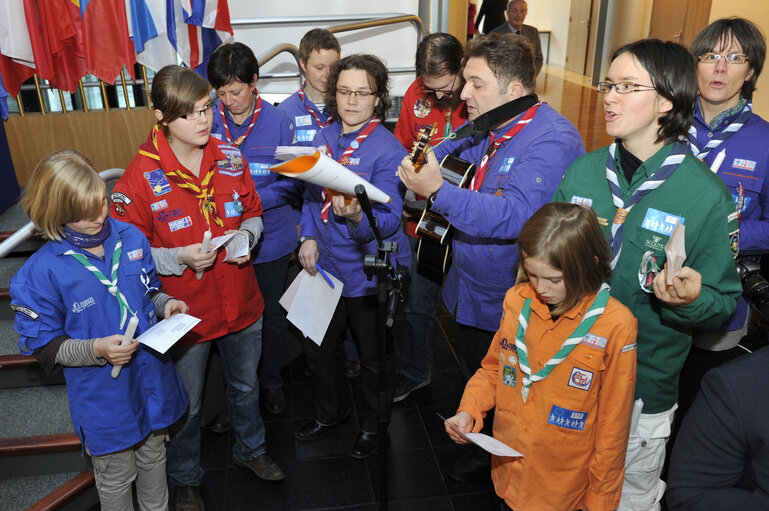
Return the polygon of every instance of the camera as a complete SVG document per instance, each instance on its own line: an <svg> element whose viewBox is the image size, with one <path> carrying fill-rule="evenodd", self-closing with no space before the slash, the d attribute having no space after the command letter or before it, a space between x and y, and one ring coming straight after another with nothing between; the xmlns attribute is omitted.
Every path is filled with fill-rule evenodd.
<svg viewBox="0 0 769 511"><path fill-rule="evenodd" d="M743 257L737 257L736 262L739 276L743 289L743 296L761 315L765 321L769 321L769 283L760 273L760 264L756 261Z"/></svg>

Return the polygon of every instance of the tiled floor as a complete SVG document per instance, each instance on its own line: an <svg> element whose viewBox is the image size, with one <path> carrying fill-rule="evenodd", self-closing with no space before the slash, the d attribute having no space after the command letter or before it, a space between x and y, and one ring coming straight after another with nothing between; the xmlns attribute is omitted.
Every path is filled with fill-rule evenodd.
<svg viewBox="0 0 769 511"><path fill-rule="evenodd" d="M262 413L266 423L268 452L286 472L286 480L277 483L263 482L246 469L233 465L231 453L232 434L216 434L204 427L202 461L205 472L202 490L208 510L375 510L380 488L380 460L377 454L364 461L352 459L349 452L358 430L355 414L316 441L300 442L294 438L294 431L312 416L312 390L310 380L306 374L303 357L299 356L284 369L288 405L282 415L274 416ZM432 383L394 406L388 433L389 445L387 456L387 488L388 510L467 510L478 511L497 509L497 501L489 476L470 483L460 483L448 477L448 469L452 460L462 453L463 448L454 444L445 433L439 414L449 416L454 413L464 386L453 346L455 329L451 318L444 309L439 314L433 342L434 360ZM395 325L396 339L400 337L404 322L401 318ZM356 400L357 380L352 378L350 391Z"/></svg>

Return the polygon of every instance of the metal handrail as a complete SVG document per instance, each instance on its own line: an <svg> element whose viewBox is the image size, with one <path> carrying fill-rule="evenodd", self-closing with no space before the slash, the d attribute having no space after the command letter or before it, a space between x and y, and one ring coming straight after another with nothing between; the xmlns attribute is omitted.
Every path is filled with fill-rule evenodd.
<svg viewBox="0 0 769 511"><path fill-rule="evenodd" d="M30 221L22 227L0 244L0 260L8 255L20 245L33 237L35 230L34 223ZM98 173L105 182L114 179L119 179L123 174L126 169L118 168L111 168Z"/></svg>

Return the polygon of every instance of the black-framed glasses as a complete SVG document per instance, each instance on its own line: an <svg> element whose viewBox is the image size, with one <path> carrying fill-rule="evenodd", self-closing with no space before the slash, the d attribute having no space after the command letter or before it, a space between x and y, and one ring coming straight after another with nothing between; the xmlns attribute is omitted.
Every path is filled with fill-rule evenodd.
<svg viewBox="0 0 769 511"><path fill-rule="evenodd" d="M445 95L454 94L454 87L457 77L456 73L451 83L447 89L435 89L429 88L424 86L423 82L421 88L422 93L427 94L431 94L441 93Z"/></svg>
<svg viewBox="0 0 769 511"><path fill-rule="evenodd" d="M700 56L696 59L701 63L714 64L718 63L719 60L723 59L728 64L741 64L746 62L749 56L742 54L726 54L710 53L706 53Z"/></svg>
<svg viewBox="0 0 769 511"><path fill-rule="evenodd" d="M355 91L348 89L337 89L336 93L344 97L348 97L352 95L357 98L367 99L376 93L372 91L363 91L361 90Z"/></svg>
<svg viewBox="0 0 769 511"><path fill-rule="evenodd" d="M656 90L653 86L645 85L627 81L623 81L615 83L606 81L597 83L597 91L602 94L608 93L613 89L619 94L627 94L633 92Z"/></svg>
<svg viewBox="0 0 769 511"><path fill-rule="evenodd" d="M209 113L213 113L210 105L207 105L204 109L198 110L184 115L180 115L180 117L186 120L196 120L200 117Z"/></svg>

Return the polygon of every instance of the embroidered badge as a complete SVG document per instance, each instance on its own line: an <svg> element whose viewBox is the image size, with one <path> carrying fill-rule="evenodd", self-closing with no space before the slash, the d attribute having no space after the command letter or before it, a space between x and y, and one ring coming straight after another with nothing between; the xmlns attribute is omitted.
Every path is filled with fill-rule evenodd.
<svg viewBox="0 0 769 511"><path fill-rule="evenodd" d="M13 311L24 314L34 320L38 319L39 314L30 308L20 305L15 304L11 304L10 307Z"/></svg>
<svg viewBox="0 0 769 511"><path fill-rule="evenodd" d="M295 127L309 126L312 124L312 120L311 115L307 114L308 115L299 116L295 116Z"/></svg>
<svg viewBox="0 0 769 511"><path fill-rule="evenodd" d="M149 172L144 173L144 177L148 182L155 196L160 196L170 192L171 190L171 186L161 168Z"/></svg>
<svg viewBox="0 0 769 511"><path fill-rule="evenodd" d="M241 216L243 208L239 203L231 202L225 202L225 216L228 218Z"/></svg>
<svg viewBox="0 0 769 511"><path fill-rule="evenodd" d="M732 250L733 258L737 256L739 249L739 229L736 230L729 233L730 245Z"/></svg>
<svg viewBox="0 0 769 511"><path fill-rule="evenodd" d="M509 363L513 365L517 365L518 361L517 362L517 357L514 355L509 355L508 359Z"/></svg>
<svg viewBox="0 0 769 511"><path fill-rule="evenodd" d="M317 132L317 129L308 129L304 130L300 129L296 131L296 137L298 141L303 142L312 142Z"/></svg>
<svg viewBox="0 0 769 511"><path fill-rule="evenodd" d="M606 338L594 335L595 334L588 333L582 338L582 343L595 348L603 350L606 346L607 342Z"/></svg>
<svg viewBox="0 0 769 511"><path fill-rule="evenodd" d="M751 160L741 159L735 158L732 163L732 167L736 169L751 171L754 171L756 166L756 162Z"/></svg>
<svg viewBox="0 0 769 511"><path fill-rule="evenodd" d="M191 217L187 215L187 217L172 221L168 223L170 231L174 232L181 229L187 228L193 225Z"/></svg>
<svg viewBox="0 0 769 511"><path fill-rule="evenodd" d="M685 220L684 218L651 208L648 208L644 219L641 225L644 228L667 236L671 235L675 227L676 223L684 224Z"/></svg>
<svg viewBox="0 0 769 511"><path fill-rule="evenodd" d="M638 272L638 278L639 284L642 290L647 293L653 293L653 289L652 284L655 277L661 270L652 251L648 251L643 254L641 263Z"/></svg>
<svg viewBox="0 0 769 511"><path fill-rule="evenodd" d="M121 192L113 192L111 195L111 200L114 202L121 202L127 205L131 204L133 202L132 201L128 196Z"/></svg>
<svg viewBox="0 0 769 511"><path fill-rule="evenodd" d="M145 295L153 291L157 291L158 288L150 285L151 280L145 268L142 268L142 274L140 278L142 283L145 287Z"/></svg>
<svg viewBox="0 0 769 511"><path fill-rule="evenodd" d="M573 430L583 431L588 414L587 412L583 412L575 411L553 405L550 412L547 423Z"/></svg>
<svg viewBox="0 0 769 511"><path fill-rule="evenodd" d="M347 165L359 165L360 162L360 158L358 157L350 157L349 156Z"/></svg>
<svg viewBox="0 0 769 511"><path fill-rule="evenodd" d="M151 204L151 210L154 212L164 209L168 207L167 201L165 199L161 200Z"/></svg>
<svg viewBox="0 0 769 511"><path fill-rule="evenodd" d="M633 344L629 344L622 347L621 352L625 353L636 349L637 345L637 343L631 343Z"/></svg>
<svg viewBox="0 0 769 511"><path fill-rule="evenodd" d="M739 218L739 213L740 212L736 211L727 215L727 222L730 223Z"/></svg>
<svg viewBox="0 0 769 511"><path fill-rule="evenodd" d="M238 149L229 149L222 147L220 147L225 157L225 160L218 160L217 162L219 169L222 169L232 171L242 170L244 165L242 155Z"/></svg>
<svg viewBox="0 0 769 511"><path fill-rule="evenodd" d="M139 248L141 249L134 250L127 253L129 260L132 261L137 260L143 258L143 249Z"/></svg>
<svg viewBox="0 0 769 511"><path fill-rule="evenodd" d="M589 198L582 197L575 195L573 195L570 202L573 204L578 204L582 206L587 208L591 208L592 206L593 200Z"/></svg>
<svg viewBox="0 0 769 511"><path fill-rule="evenodd" d="M743 196L741 197L738 195L732 194L735 205L736 210L741 213L746 210L750 202L751 198Z"/></svg>
<svg viewBox="0 0 769 511"><path fill-rule="evenodd" d="M594 374L593 372L574 367L571 372L568 383L568 386L576 388L581 390L588 391L591 385Z"/></svg>
<svg viewBox="0 0 769 511"><path fill-rule="evenodd" d="M499 167L499 172L505 173L509 172L512 167L513 163L514 163L515 157L509 157L504 160L503 164Z"/></svg>
<svg viewBox="0 0 769 511"><path fill-rule="evenodd" d="M662 236L653 234L651 238L645 240L644 245L651 250L660 252L664 251L665 244L662 243Z"/></svg>
<svg viewBox="0 0 769 511"><path fill-rule="evenodd" d="M72 313L79 313L87 308L96 305L95 301L93 297L91 297L79 302L74 302L72 308Z"/></svg>
<svg viewBox="0 0 769 511"><path fill-rule="evenodd" d="M423 118L427 117L430 113L432 108L432 101L428 98L419 98L414 104L413 109L414 115L418 118Z"/></svg>
<svg viewBox="0 0 769 511"><path fill-rule="evenodd" d="M183 214L182 208L178 208L173 210L167 211L160 211L156 217L158 221L163 222L169 222L175 219L180 218Z"/></svg>
<svg viewBox="0 0 769 511"><path fill-rule="evenodd" d="M502 350L506 350L516 352L518 352L513 339L513 343L506 338L502 338L500 342L500 347Z"/></svg>
<svg viewBox="0 0 769 511"><path fill-rule="evenodd" d="M504 355L503 353L499 353L499 360L500 362L504 362Z"/></svg>
<svg viewBox="0 0 769 511"><path fill-rule="evenodd" d="M254 177L266 176L270 175L269 164L267 163L253 162L249 162L249 165L251 176Z"/></svg>
<svg viewBox="0 0 769 511"><path fill-rule="evenodd" d="M505 365L503 369L502 381L504 385L511 387L516 387L516 376L517 368L511 366Z"/></svg>

